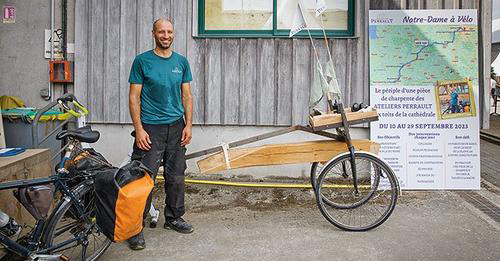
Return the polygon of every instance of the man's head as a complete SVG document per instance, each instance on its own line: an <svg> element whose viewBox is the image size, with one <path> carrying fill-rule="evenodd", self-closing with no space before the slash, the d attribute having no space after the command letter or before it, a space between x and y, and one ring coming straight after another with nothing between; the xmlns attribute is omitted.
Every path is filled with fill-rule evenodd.
<svg viewBox="0 0 500 261"><path fill-rule="evenodd" d="M157 19L153 24L153 27L152 34L155 40L156 46L157 48L164 49L169 49L171 46L173 42L174 38L174 31L172 23L168 20L160 18L161 19Z"/></svg>

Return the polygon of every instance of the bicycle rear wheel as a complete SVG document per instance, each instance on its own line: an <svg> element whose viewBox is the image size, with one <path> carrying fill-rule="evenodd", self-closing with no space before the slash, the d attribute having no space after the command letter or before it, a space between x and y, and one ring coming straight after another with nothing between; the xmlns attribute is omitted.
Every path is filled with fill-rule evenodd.
<svg viewBox="0 0 500 261"><path fill-rule="evenodd" d="M44 235L44 242L47 248L53 247L71 240L75 241L64 246L59 247L50 253L53 254L62 254L70 258L70 260L96 260L105 252L112 242L102 233L96 223L95 214L96 216L95 203L96 197L94 191L92 182L90 180L78 186L73 192L81 202L84 209L84 215L82 216L77 212L76 203L70 200L63 199L49 219L47 228ZM85 215L88 219L84 219ZM81 240L74 240L79 238Z"/></svg>
<svg viewBox="0 0 500 261"><path fill-rule="evenodd" d="M399 190L399 186L396 178L391 168L384 162L375 155L364 152L355 152L354 157L356 169L356 178L353 177L353 170L350 152L339 155L325 166L317 180L316 191L315 189L317 203L323 216L332 224L342 229L352 231L364 231L375 228L384 222L391 214L396 204Z"/></svg>

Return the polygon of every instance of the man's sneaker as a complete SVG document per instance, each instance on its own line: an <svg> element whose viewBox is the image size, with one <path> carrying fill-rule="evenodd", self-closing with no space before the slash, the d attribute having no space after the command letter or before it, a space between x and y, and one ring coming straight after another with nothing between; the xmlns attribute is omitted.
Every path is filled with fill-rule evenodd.
<svg viewBox="0 0 500 261"><path fill-rule="evenodd" d="M146 246L143 233L142 230L140 233L128 239L127 241L129 245L129 248L133 250L141 250L145 248Z"/></svg>
<svg viewBox="0 0 500 261"><path fill-rule="evenodd" d="M186 234L192 233L194 230L193 226L186 222L184 219L180 218L174 218L176 219L167 220L165 221L164 228L167 229L172 229L178 232Z"/></svg>

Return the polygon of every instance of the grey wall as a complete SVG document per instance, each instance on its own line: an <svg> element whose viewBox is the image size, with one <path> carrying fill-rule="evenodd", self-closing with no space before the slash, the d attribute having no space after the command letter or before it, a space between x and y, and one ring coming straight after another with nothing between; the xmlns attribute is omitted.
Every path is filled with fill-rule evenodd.
<svg viewBox="0 0 500 261"><path fill-rule="evenodd" d="M40 90L48 87L49 74L48 73L48 59L44 59L44 29L50 29L50 0L39 1L13 0L4 1L0 0L0 7L7 6L16 6L16 21L12 24L5 24L0 21L0 95L18 96L23 100L27 106L34 107L42 107L46 105L47 101L40 97ZM68 43L74 43L74 0L69 0L68 3ZM62 20L62 10L61 5L62 1L58 0L55 6L55 28L61 28ZM62 92L63 86L59 84L55 86L55 97L59 96ZM70 85L68 90L72 91L72 85Z"/></svg>

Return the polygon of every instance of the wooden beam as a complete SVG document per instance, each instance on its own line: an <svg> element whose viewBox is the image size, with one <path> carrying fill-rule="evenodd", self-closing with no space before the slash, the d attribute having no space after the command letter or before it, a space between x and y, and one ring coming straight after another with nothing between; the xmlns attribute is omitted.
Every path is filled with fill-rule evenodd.
<svg viewBox="0 0 500 261"><path fill-rule="evenodd" d="M314 116L310 116L310 124L315 130L320 127L329 125L333 125L342 123L341 114L326 114ZM349 123L361 120L374 121L378 120L378 114L376 110L365 112L358 111L356 112L350 112L346 111L347 119Z"/></svg>
<svg viewBox="0 0 500 261"><path fill-rule="evenodd" d="M276 165L287 164L317 162L326 162L338 154L349 151L345 142L330 140L320 140L318 141L311 141L299 143L281 144L265 145L260 147L233 149L228 150L228 164L226 164L223 152L219 152L197 162L201 173L216 173L228 169L232 169L256 166ZM378 153L380 146L378 143L368 140L353 140L352 142L356 150L368 151L374 153Z"/></svg>

